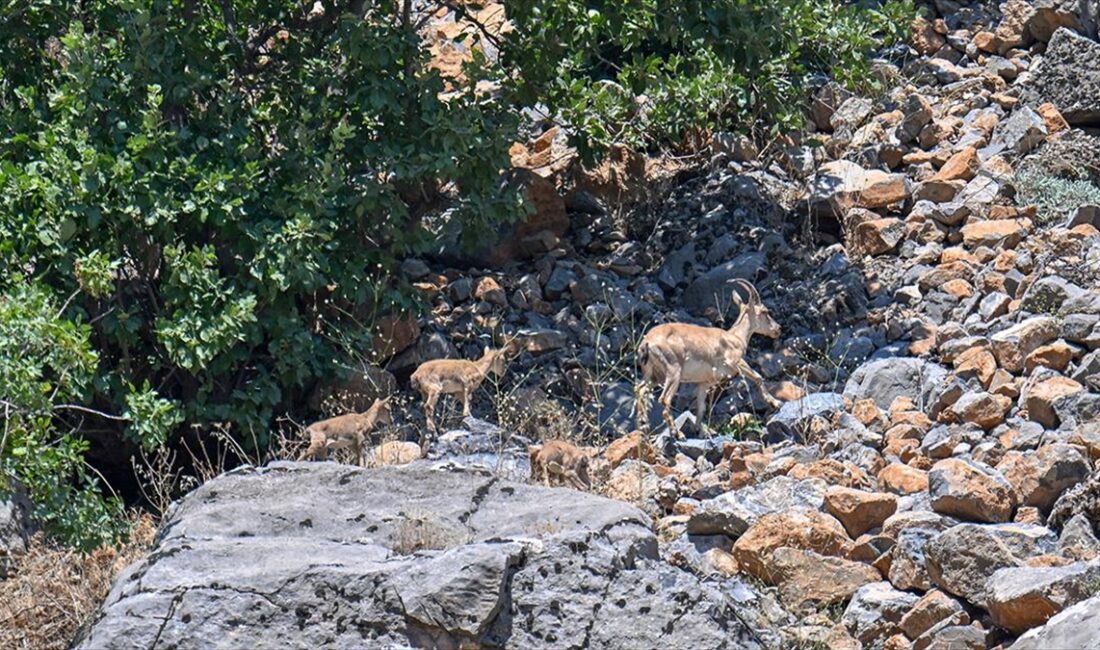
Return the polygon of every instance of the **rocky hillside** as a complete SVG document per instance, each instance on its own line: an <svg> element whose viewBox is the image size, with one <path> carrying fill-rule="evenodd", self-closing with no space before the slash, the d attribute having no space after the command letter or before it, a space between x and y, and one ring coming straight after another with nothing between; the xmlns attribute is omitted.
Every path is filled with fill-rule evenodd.
<svg viewBox="0 0 1100 650"><path fill-rule="evenodd" d="M663 175L660 163L620 150L600 168L565 177L561 162L571 155L554 128L514 151L538 212L472 263L449 256L404 262L402 272L434 305L426 318L386 323L385 365L317 395L317 402L353 409L379 390L402 392L415 365L435 357L473 357L495 337L517 336L525 348L498 389L483 392L474 412L504 428L471 419L433 443L427 459L380 470L286 463L231 473L204 486L175 507L153 555L123 576L77 647L249 645L293 639L297 645L459 647L1014 648L1088 648L1100 643L1100 472L1100 57L1095 4L1013 0L1001 5L943 1L914 25L912 47L875 63L889 90L861 97L827 83L816 96L810 131L760 151L743 139L716 135L706 166ZM739 381L718 397L708 421L718 435L687 439L636 433L634 348L655 322L730 323L729 281L751 279L785 331L777 342L753 340L748 358L784 405L774 414ZM603 496L527 485L526 443L559 436L593 446ZM414 403L403 416L411 426L423 417ZM659 179L674 189L649 203Z"/></svg>

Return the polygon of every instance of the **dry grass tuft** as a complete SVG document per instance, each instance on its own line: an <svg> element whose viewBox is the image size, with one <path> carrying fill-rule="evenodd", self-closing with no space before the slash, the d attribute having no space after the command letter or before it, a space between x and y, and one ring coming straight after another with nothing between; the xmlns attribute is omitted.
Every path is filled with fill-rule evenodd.
<svg viewBox="0 0 1100 650"><path fill-rule="evenodd" d="M121 570L144 555L151 546L157 529L155 521L146 514L136 519L129 542L117 546L103 547L86 554L56 546L38 534L16 568L15 575L0 582L0 648L42 650L68 647L78 629L94 612L106 596L114 579Z"/></svg>

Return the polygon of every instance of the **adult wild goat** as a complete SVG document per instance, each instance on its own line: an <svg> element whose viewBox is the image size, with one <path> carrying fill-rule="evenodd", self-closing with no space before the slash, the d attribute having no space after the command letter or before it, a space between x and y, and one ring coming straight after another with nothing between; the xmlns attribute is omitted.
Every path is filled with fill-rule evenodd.
<svg viewBox="0 0 1100 650"><path fill-rule="evenodd" d="M644 380L652 385L663 381L663 389L659 400L663 407L663 416L671 432L676 429L671 413L671 406L681 383L697 384L695 417L701 425L708 392L716 385L735 376L741 376L757 384L769 405L775 408L780 404L763 388L763 378L746 364L743 358L752 334L759 334L777 339L782 330L762 302L755 286L744 280L735 280L734 285L742 288L749 298L743 299L735 289L731 298L739 308L738 319L728 330L682 323L662 324L650 330L644 337L638 348L638 358Z"/></svg>

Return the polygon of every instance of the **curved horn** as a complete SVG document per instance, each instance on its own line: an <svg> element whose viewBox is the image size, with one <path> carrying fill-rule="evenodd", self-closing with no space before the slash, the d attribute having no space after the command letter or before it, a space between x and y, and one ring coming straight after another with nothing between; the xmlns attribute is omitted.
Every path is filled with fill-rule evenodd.
<svg viewBox="0 0 1100 650"><path fill-rule="evenodd" d="M746 280L742 279L735 279L732 284L743 287L748 297L748 301L758 305L761 301L760 296L753 284Z"/></svg>

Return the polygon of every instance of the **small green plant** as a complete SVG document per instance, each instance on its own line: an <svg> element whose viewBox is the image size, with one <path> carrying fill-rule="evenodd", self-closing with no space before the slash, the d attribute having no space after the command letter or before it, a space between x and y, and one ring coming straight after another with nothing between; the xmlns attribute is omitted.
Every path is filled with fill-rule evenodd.
<svg viewBox="0 0 1100 650"><path fill-rule="evenodd" d="M1078 207L1088 204L1100 204L1100 188L1088 180L1080 179L1069 179L1027 170L1016 175L1015 184L1017 192L1016 201L1019 205L1035 205L1037 210L1037 221L1042 224L1052 223L1066 218Z"/></svg>
<svg viewBox="0 0 1100 650"><path fill-rule="evenodd" d="M734 416L727 421L718 426L716 430L719 435L732 437L738 440L758 439L765 432L764 423L754 415L746 413L741 413Z"/></svg>

